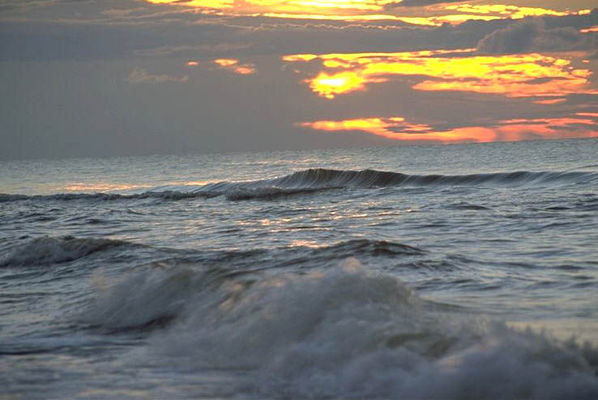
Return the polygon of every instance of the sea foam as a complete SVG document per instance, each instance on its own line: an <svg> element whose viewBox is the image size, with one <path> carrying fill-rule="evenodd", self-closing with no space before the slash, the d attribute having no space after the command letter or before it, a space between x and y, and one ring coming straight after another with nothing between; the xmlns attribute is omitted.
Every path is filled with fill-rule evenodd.
<svg viewBox="0 0 598 400"><path fill-rule="evenodd" d="M339 398L546 399L595 399L598 395L598 351L590 345L581 346L572 342L561 342L541 333L515 330L505 324L425 301L392 275L368 272L356 259L347 259L338 267L331 266L324 272L276 274L259 273L237 276L223 270L207 271L196 268L157 268L142 269L102 290L86 315L94 324L108 328L151 325L152 321L167 317L170 322L165 329L149 331L144 363L153 360L197 371L208 369L245 371L236 388L241 393L259 398Z"/></svg>

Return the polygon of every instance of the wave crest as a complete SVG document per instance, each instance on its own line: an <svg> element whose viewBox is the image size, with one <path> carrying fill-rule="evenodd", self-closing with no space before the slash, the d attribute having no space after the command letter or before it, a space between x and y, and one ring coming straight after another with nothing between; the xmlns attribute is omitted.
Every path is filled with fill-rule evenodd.
<svg viewBox="0 0 598 400"><path fill-rule="evenodd" d="M490 184L522 184L564 182L575 182L579 180L597 180L597 175L593 173L569 171L563 172L556 171L546 172L536 172L522 171L459 175L442 175L438 174L426 175L412 175L393 172L381 171L367 169L359 171L345 170L315 169L308 169L274 180L283 187L298 186L317 187L321 186L356 187L379 187L403 185L417 186L434 185L467 185Z"/></svg>

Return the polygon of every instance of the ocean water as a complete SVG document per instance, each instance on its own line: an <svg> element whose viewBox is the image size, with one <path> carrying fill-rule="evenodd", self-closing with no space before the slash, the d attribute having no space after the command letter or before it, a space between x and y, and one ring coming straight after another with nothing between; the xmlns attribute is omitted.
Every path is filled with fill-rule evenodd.
<svg viewBox="0 0 598 400"><path fill-rule="evenodd" d="M321 151L0 162L0 399L130 398L293 399L598 399L598 139L583 140L329 150Z"/></svg>

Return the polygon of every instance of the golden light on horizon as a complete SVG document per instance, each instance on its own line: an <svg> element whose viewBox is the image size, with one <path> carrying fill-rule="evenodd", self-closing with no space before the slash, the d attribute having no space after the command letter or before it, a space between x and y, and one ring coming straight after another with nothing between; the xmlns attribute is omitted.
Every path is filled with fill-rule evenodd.
<svg viewBox="0 0 598 400"><path fill-rule="evenodd" d="M318 131L333 132L354 132L359 131L393 140L423 142L430 141L444 143L473 142L514 141L543 138L548 139L587 137L598 137L598 113L578 113L571 117L501 120L490 126L464 126L441 130L436 129L428 124L407 122L404 117L392 117L388 118L378 117L360 118L344 120L327 120L299 123L298 126Z"/></svg>
<svg viewBox="0 0 598 400"><path fill-rule="evenodd" d="M407 122L404 117L392 117L388 118L374 117L370 118L353 119L336 121L324 121L306 122L298 124L299 126L316 130L332 132L353 131L360 131L389 139L403 141L432 141L445 142L474 141L483 142L494 140L494 133L486 128L462 128L449 131L434 131L433 128L425 124L415 124Z"/></svg>
<svg viewBox="0 0 598 400"><path fill-rule="evenodd" d="M332 99L338 95L367 90L368 85L406 77L421 79L411 87L421 91L458 91L502 95L515 98L538 97L546 104L554 104L553 98L562 98L570 94L598 94L597 90L591 88L589 80L592 74L591 70L574 68L571 60L534 53L529 54L488 56L474 55L473 49L454 51L427 51L392 53L325 54L319 55L309 54L284 56L282 61L291 62L312 62L318 59L325 70L320 72L315 77L304 80L313 92L320 96Z"/></svg>
<svg viewBox="0 0 598 400"><path fill-rule="evenodd" d="M68 184L63 188L67 191L72 192L96 192L94 193L113 191L119 191L137 189L149 187L148 185L125 184L102 182L88 183L78 182Z"/></svg>

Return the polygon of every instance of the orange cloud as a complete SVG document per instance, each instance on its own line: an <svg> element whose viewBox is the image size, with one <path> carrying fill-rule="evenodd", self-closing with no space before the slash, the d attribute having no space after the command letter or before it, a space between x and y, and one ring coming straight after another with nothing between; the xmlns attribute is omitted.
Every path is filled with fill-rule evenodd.
<svg viewBox="0 0 598 400"><path fill-rule="evenodd" d="M592 27L580 30L581 33L591 33L598 32L598 26L593 26L595 27Z"/></svg>
<svg viewBox="0 0 598 400"><path fill-rule="evenodd" d="M598 121L590 118L567 117L563 118L521 119L501 121L501 125L494 128L497 133L497 140L508 141L516 141L536 138L547 139L579 138L586 137L598 137Z"/></svg>
<svg viewBox="0 0 598 400"><path fill-rule="evenodd" d="M449 5L445 6L445 10L452 10L465 13L472 14L493 15L502 18L521 19L530 16L544 16L548 15L553 16L564 16L577 13L568 11L558 11L549 9L529 7L522 7L511 5L498 5L500 4L486 5L458 4L456 5ZM581 10L581 12L585 14L587 10Z"/></svg>
<svg viewBox="0 0 598 400"><path fill-rule="evenodd" d="M238 64L239 62L238 60L234 59L216 59L212 61L219 66L224 67L230 67Z"/></svg>
<svg viewBox="0 0 598 400"><path fill-rule="evenodd" d="M251 64L239 64L239 60L235 59L214 59L213 63L224 69L228 70L237 74L244 75L248 75L256 73L255 65Z"/></svg>
<svg viewBox="0 0 598 400"><path fill-rule="evenodd" d="M366 90L369 84L383 82L398 76L418 77L423 80L414 85L412 89L426 91L460 91L503 95L509 97L561 97L574 93L598 94L598 92L589 88L590 70L573 68L570 60L537 54L489 56L471 56L474 49L451 52L449 51L429 51L390 53L371 53L308 55L292 55L283 57L283 61L294 62L320 60L327 70L305 81L315 94L331 99L337 95Z"/></svg>
<svg viewBox="0 0 598 400"><path fill-rule="evenodd" d="M241 75L248 75L253 74L256 72L255 68L251 65L247 64L247 65L238 66L234 68L233 69L234 72Z"/></svg>
<svg viewBox="0 0 598 400"><path fill-rule="evenodd" d="M299 126L315 130L331 132L359 131L398 141L431 141L444 143L467 142L517 141L521 140L590 137L598 137L598 113L578 113L575 117L561 118L529 119L519 119L498 121L495 125L487 127L475 126L458 127L447 130L438 130L426 124L418 124L406 122L405 118L401 117L382 118L376 117L335 121L320 121L299 123Z"/></svg>
<svg viewBox="0 0 598 400"><path fill-rule="evenodd" d="M465 141L488 141L493 139L485 136L487 132L481 130L466 128L459 132L434 132L431 127L425 124L415 124L406 122L405 118L401 117L393 117L387 118L374 117L370 118L356 119L336 121L320 121L300 123L299 126L319 130L332 132L347 131L360 131L394 140L409 141L440 141L444 142Z"/></svg>
<svg viewBox="0 0 598 400"><path fill-rule="evenodd" d="M554 98L552 99L547 99L535 100L534 102L535 104L548 105L553 105L562 103L566 101L566 99L564 98Z"/></svg>

